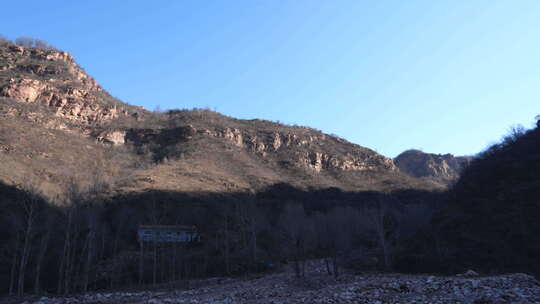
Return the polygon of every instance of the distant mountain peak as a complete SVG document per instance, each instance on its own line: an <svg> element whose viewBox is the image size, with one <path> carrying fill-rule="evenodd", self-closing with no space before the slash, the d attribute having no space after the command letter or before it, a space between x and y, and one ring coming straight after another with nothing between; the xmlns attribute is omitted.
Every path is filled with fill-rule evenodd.
<svg viewBox="0 0 540 304"><path fill-rule="evenodd" d="M463 169L469 164L473 157L455 156L449 153L443 154L426 153L420 150L415 149L411 149L403 152L394 159L394 161L401 171L413 177L424 179L445 186L450 185L458 179Z"/></svg>

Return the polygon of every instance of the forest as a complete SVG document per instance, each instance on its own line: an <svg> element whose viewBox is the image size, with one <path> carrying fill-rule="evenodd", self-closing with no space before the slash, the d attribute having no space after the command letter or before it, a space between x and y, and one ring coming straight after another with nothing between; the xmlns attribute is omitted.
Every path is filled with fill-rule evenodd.
<svg viewBox="0 0 540 304"><path fill-rule="evenodd" d="M98 178L83 190L76 184L68 185L64 196L51 199L40 194L38 185L31 181L19 187L1 184L0 243L0 293L21 295L30 293L67 294L99 290L168 286L185 286L190 280L219 276L249 276L292 266L297 277L305 276L303 265L309 259L323 259L328 276L338 277L343 270L359 272L456 273L470 268L488 274L512 272L540 273L540 225L535 217L539 213L540 129L515 130L502 141L480 154L463 173L459 181L447 191L437 192L406 190L385 193L372 191L346 192L336 188L320 190L301 190L286 184L278 184L256 193L195 193L154 191L109 197L102 196L107 185ZM195 225L202 241L187 244L171 243L146 243L142 256L136 230L141 225Z"/></svg>

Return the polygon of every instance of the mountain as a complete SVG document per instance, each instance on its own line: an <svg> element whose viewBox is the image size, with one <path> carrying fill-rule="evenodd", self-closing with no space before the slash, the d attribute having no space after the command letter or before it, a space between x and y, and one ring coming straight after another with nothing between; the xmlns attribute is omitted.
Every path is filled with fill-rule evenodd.
<svg viewBox="0 0 540 304"><path fill-rule="evenodd" d="M0 45L0 152L0 179L9 184L20 184L31 179L36 180L51 194L58 194L71 182L90 185L96 183L106 184L111 191L129 192L153 189L194 192L255 191L281 182L300 188L326 188L335 187L345 190L388 190L410 188L430 189L433 185L401 173L393 161L369 149L307 127L285 125L263 120L239 120L208 110L174 110L163 113L156 113L121 102L110 95L74 61L73 56L66 52L8 44Z"/></svg>
<svg viewBox="0 0 540 304"><path fill-rule="evenodd" d="M540 242L538 220L540 132L537 128L524 134L512 134L502 143L472 159L407 151L393 160L366 148L308 127L286 125L264 120L240 120L202 109L153 112L118 101L104 90L77 65L70 54L54 50L18 46L0 41L0 235L3 257L0 261L0 294L43 292L67 295L95 290L156 286L211 277L241 276L275 270L284 261L294 268L296 277L303 277L305 261L314 257L325 257L326 275L341 279L349 272L377 270L434 273L477 270L484 274L512 271L539 273ZM143 250L137 239L137 228L144 224L196 226L204 241L180 246L152 246L154 250Z"/></svg>
<svg viewBox="0 0 540 304"><path fill-rule="evenodd" d="M406 261L406 265L420 266L422 272L440 271L451 272L473 269L486 273L524 272L538 276L540 272L540 224L538 220L540 209L540 127L525 131L518 131L506 136L501 143L494 145L474 158L462 172L460 177L444 196L444 203L430 225L428 225L423 234L417 235L411 242L419 259L415 262ZM431 269L428 265L437 265Z"/></svg>
<svg viewBox="0 0 540 304"><path fill-rule="evenodd" d="M130 107L114 98L99 86L96 81L85 73L83 69L76 64L72 55L66 52L25 47L9 44L0 47L0 96L28 103L42 104L51 107L57 116L87 124L100 123L113 120L131 114L137 116L137 111L131 111L136 107Z"/></svg>
<svg viewBox="0 0 540 304"><path fill-rule="evenodd" d="M512 271L540 274L540 225L538 221L540 210L540 127L531 130L515 132L506 136L502 142L485 151L465 169L449 196L449 209L438 225L442 240L449 245L461 249L454 254L455 262L465 266L475 265L478 269L501 272Z"/></svg>
<svg viewBox="0 0 540 304"><path fill-rule="evenodd" d="M473 157L456 156L449 154L437 154L427 153L413 149L405 151L394 158L394 162L401 171L413 177L419 178L444 186L448 186L458 179L463 169L472 161Z"/></svg>

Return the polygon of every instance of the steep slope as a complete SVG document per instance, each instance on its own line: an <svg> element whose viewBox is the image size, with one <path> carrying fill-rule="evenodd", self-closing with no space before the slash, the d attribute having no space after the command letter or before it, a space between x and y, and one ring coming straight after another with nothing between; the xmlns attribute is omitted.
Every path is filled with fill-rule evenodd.
<svg viewBox="0 0 540 304"><path fill-rule="evenodd" d="M172 111L165 113L154 113L121 102L113 98L77 65L71 55L65 52L23 47L7 44L0 47L0 111L4 118L0 126L4 136L0 138L2 146L9 147L0 152L5 160L0 169L2 180L12 184L22 183L21 177L11 171L24 172L23 176L33 176L41 180L47 175L56 189L61 189L64 182L71 180L73 175L102 170L89 162L96 154L105 155L99 162L113 172L107 175L111 188L120 191L141 191L147 189L160 189L186 191L220 191L257 190L276 183L285 183L304 188L313 187L317 188L336 187L348 190L388 190L404 188L430 188L428 184L402 174L391 160L371 150L306 127L289 126L261 120L237 120L208 110ZM29 161L28 155L39 150L44 156L39 165L34 161ZM123 157L111 157L120 153Z"/></svg>
<svg viewBox="0 0 540 304"><path fill-rule="evenodd" d="M407 150L394 158L394 162L401 171L413 177L420 178L445 186L449 185L456 181L462 171L471 161L472 157L455 156L451 154L438 154L426 153L419 150Z"/></svg>
<svg viewBox="0 0 540 304"><path fill-rule="evenodd" d="M29 48L9 44L0 46L0 96L11 98L22 102L42 104L52 107L57 115L76 121L84 123L98 123L129 115L138 115L135 107L130 107L115 99L102 89L93 78L87 75L75 62L72 55L66 52Z"/></svg>
<svg viewBox="0 0 540 304"><path fill-rule="evenodd" d="M523 134L512 134L506 137L502 143L495 145L475 158L463 172L460 179L447 195L447 205L428 229L425 238L417 238L418 246L426 248L426 255L431 257L433 263L448 271L457 271L471 268L488 273L522 272L540 275L540 223L538 219L540 212L540 128L536 128ZM427 265L429 259L425 256L420 263ZM427 247L430 242L432 247Z"/></svg>
<svg viewBox="0 0 540 304"><path fill-rule="evenodd" d="M53 197L63 192L67 185L74 182L84 187L91 183L104 182L109 183L114 180L119 182L128 177L132 170L132 166L137 163L138 155L125 153L124 149L101 144L94 139L85 135L77 129L77 125L73 125L63 119L54 116L54 112L42 106L33 104L27 104L4 98L0 98L0 180L12 185L20 185L30 183L40 187L42 191Z"/></svg>

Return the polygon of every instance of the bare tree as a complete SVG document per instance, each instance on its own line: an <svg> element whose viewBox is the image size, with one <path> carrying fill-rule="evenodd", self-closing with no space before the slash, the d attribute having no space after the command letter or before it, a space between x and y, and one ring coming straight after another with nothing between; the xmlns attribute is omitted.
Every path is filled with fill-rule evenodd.
<svg viewBox="0 0 540 304"><path fill-rule="evenodd" d="M38 187L32 181L28 181L23 185L24 191L19 200L23 210L24 220L23 243L19 267L18 286L18 295L20 296L24 294L26 267L28 263L30 252L31 240L34 234L34 227L38 213L39 203L41 199L38 195L39 191Z"/></svg>
<svg viewBox="0 0 540 304"><path fill-rule="evenodd" d="M319 250L324 256L324 261L328 275L332 275L337 279L340 273L339 269L343 259L349 254L352 249L353 240L357 233L357 222L359 218L357 210L350 207L338 207L331 210L327 213L320 213L314 216L316 235Z"/></svg>
<svg viewBox="0 0 540 304"><path fill-rule="evenodd" d="M378 246L383 263L384 269L391 270L395 251L398 243L402 238L402 230L403 211L399 211L399 203L389 196L384 195L368 205L359 215L362 217L361 223L363 226L363 232L371 235Z"/></svg>
<svg viewBox="0 0 540 304"><path fill-rule="evenodd" d="M28 37L19 37L15 39L15 44L19 46L26 47L33 47L42 49L47 50L53 50L57 49L44 41L39 39Z"/></svg>
<svg viewBox="0 0 540 304"><path fill-rule="evenodd" d="M88 291L88 286L90 274L90 270L91 264L94 258L95 252L95 246L97 225L96 218L95 214L93 210L87 210L87 230L88 230L87 234L85 248L86 246L86 259L84 267L83 284L82 288L84 293Z"/></svg>
<svg viewBox="0 0 540 304"><path fill-rule="evenodd" d="M150 220L153 225L159 225L162 221L162 216L158 204L157 200L154 193L152 193L151 200ZM156 237L154 237L152 242L153 246L153 263L152 284L155 286L157 283L158 260L158 242Z"/></svg>
<svg viewBox="0 0 540 304"><path fill-rule="evenodd" d="M15 215L13 215L8 218L13 222L12 225L15 231L15 236L13 249L13 253L11 265L10 278L9 291L9 295L13 295L15 290L15 283L17 274L16 271L19 258L20 245L21 241L21 232L20 234L22 224L18 221L18 217Z"/></svg>
<svg viewBox="0 0 540 304"><path fill-rule="evenodd" d="M332 234L330 228L328 219L326 214L322 213L318 213L313 218L315 225L315 229L317 245L317 250L322 254L328 276L333 274L332 270L330 266L330 262L329 258L332 254Z"/></svg>
<svg viewBox="0 0 540 304"><path fill-rule="evenodd" d="M54 47L53 47L46 42L42 40L38 39L34 39L34 46L38 48L49 50L54 49Z"/></svg>
<svg viewBox="0 0 540 304"><path fill-rule="evenodd" d="M308 219L305 213L303 206L299 204L289 204L286 207L279 221L279 230L283 238L288 245L287 248L292 255L296 277L305 277L305 261L307 257L307 252L314 242L315 243L313 222Z"/></svg>
<svg viewBox="0 0 540 304"><path fill-rule="evenodd" d="M223 245L224 260L225 272L229 276L231 272L230 261L230 244L231 240L230 233L230 218L231 212L229 206L225 205L223 209L222 218L222 224L220 234L222 235Z"/></svg>
<svg viewBox="0 0 540 304"><path fill-rule="evenodd" d="M0 46L4 45L8 45L11 44L11 41L4 36L0 34Z"/></svg>
<svg viewBox="0 0 540 304"><path fill-rule="evenodd" d="M72 281L72 277L73 265L75 257L76 243L76 235L78 231L79 223L75 219L79 210L80 205L82 201L82 197L83 193L78 184L74 180L72 183L68 184L63 199L63 215L65 220L64 225L64 240L63 251L60 260L57 291L58 294L64 293L65 294L69 293Z"/></svg>
<svg viewBox="0 0 540 304"><path fill-rule="evenodd" d="M242 239L244 242L244 247L248 248L250 261L251 260L253 271L257 271L258 259L258 235L264 228L268 226L267 220L263 213L258 209L255 200L248 200L236 205L236 212L239 224L242 231Z"/></svg>
<svg viewBox="0 0 540 304"><path fill-rule="evenodd" d="M43 261L48 248L52 227L52 219L47 220L44 229L46 234L41 238L39 250L36 265L35 277L34 286L34 293L37 294L41 291L41 273Z"/></svg>
<svg viewBox="0 0 540 304"><path fill-rule="evenodd" d="M19 46L28 47L33 47L34 45L34 39L29 37L17 37L15 40L15 44Z"/></svg>

